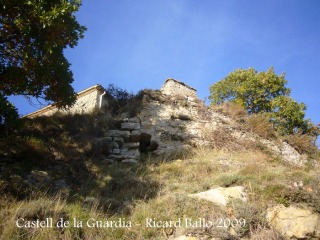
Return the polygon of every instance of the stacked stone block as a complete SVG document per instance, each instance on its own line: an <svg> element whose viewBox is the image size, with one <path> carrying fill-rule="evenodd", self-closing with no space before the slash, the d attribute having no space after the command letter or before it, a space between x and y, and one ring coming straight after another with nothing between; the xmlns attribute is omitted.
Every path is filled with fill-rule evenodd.
<svg viewBox="0 0 320 240"><path fill-rule="evenodd" d="M141 133L140 129L141 127L141 123L139 118L127 118L122 121L121 125L121 129L108 130L105 135L109 142L107 145L108 149L107 156L107 161L112 162L137 163L140 158L140 150L139 152Z"/></svg>

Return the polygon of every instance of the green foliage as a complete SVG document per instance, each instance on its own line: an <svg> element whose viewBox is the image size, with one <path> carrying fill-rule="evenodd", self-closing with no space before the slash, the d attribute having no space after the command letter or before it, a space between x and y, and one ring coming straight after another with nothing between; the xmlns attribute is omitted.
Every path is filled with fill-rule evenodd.
<svg viewBox="0 0 320 240"><path fill-rule="evenodd" d="M285 96L280 96L272 100L272 107L273 111L271 115L274 125L279 132L285 135L288 134L292 134L296 132L297 128L303 129L305 124L304 119L306 107L305 103L300 103L300 104L289 97Z"/></svg>
<svg viewBox="0 0 320 240"><path fill-rule="evenodd" d="M220 81L215 84L211 85L210 90L212 103L220 104L226 101L232 101L246 108L249 113L268 112L272 110L271 100L279 96L287 96L291 90L285 87L286 82L284 73L280 76L275 74L272 67L266 72L262 72L258 73L255 69L251 68L247 70L241 69L236 70L228 75L226 78Z"/></svg>
<svg viewBox="0 0 320 240"><path fill-rule="evenodd" d="M106 90L107 94L112 98L109 100L113 100L113 105L115 105L115 109L119 109L123 107L128 104L129 100L133 98L134 95L123 89L114 85L115 84L109 84Z"/></svg>
<svg viewBox="0 0 320 240"><path fill-rule="evenodd" d="M227 101L233 102L245 108L250 114L257 113L264 113L268 114L275 129L282 135L293 134L299 132L305 134L309 134L315 137L319 136L319 127L315 127L310 120L304 120L306 107L305 103L298 103L289 96L291 90L285 86L287 82L283 73L279 77L271 66L266 72L257 72L254 68L244 69L238 69L231 73L224 79L210 86L211 100L212 104L221 104Z"/></svg>
<svg viewBox="0 0 320 240"><path fill-rule="evenodd" d="M18 116L17 109L8 101L6 97L2 96L0 92L0 133L4 133L5 128L6 129L9 129L17 124L17 120ZM6 126L1 125L1 123L6 123Z"/></svg>
<svg viewBox="0 0 320 240"><path fill-rule="evenodd" d="M64 57L63 50L68 47L72 48L77 45L78 40L83 37L83 34L86 28L78 23L73 13L77 11L81 5L81 1L46 0L40 1L33 0L27 1L22 1L2 0L0 4L0 100L0 124L8 120L16 115L14 106L8 107L10 104L5 96L16 95L22 95L35 97L55 102L58 107L63 107L67 105L71 105L75 100L75 93L71 85L73 81L73 77L68 60Z"/></svg>
<svg viewBox="0 0 320 240"><path fill-rule="evenodd" d="M110 83L106 89L109 104L108 108L114 115L118 115L122 113L127 113L129 117L133 117L137 115L137 114L141 109L141 102L144 94L142 90L135 95L125 90Z"/></svg>

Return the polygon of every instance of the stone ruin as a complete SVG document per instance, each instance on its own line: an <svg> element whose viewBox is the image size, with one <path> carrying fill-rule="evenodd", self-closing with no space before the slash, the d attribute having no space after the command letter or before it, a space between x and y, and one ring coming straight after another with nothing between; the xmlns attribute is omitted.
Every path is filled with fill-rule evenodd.
<svg viewBox="0 0 320 240"><path fill-rule="evenodd" d="M196 99L196 89L193 88L189 86L184 83L174 79L170 78L166 80L160 91L161 91L162 94L165 94L171 96L175 95L179 95L187 97L195 97Z"/></svg>
<svg viewBox="0 0 320 240"><path fill-rule="evenodd" d="M205 106L204 102L198 99L195 89L179 81L172 79L167 79L160 91L158 90L144 90L141 105L141 111L135 118L122 118L120 128L106 130L105 137L96 139L96 144L101 149L107 150L102 158L107 162L117 162L136 163L139 161L141 153L151 154L155 157L165 158L181 156L186 154L195 147L211 146L211 143L206 136L209 134L215 134L215 131L223 129L228 132L235 142L251 142L264 145L271 152L276 155L280 155L283 160L295 165L300 165L306 162L305 157L300 155L297 151L288 144L284 142L280 144L269 140L263 139L253 133L245 132L237 127L237 124L229 117L216 112Z"/></svg>
<svg viewBox="0 0 320 240"><path fill-rule="evenodd" d="M22 117L27 118L34 118L38 116L50 116L58 112L64 114L79 114L90 113L94 110L98 108L102 108L106 106L108 104L105 98L103 98L105 92L103 88L103 87L98 84L97 84L78 93L77 92L76 101L71 107L64 109L59 109L53 104L51 104L47 106L29 114L28 114Z"/></svg>
<svg viewBox="0 0 320 240"><path fill-rule="evenodd" d="M205 106L204 102L198 99L196 95L196 90L182 82L170 78L166 80L161 90L142 90L141 110L135 117L131 118L123 117L117 127L107 130L103 137L98 138L93 142L94 151L104 160L111 163L115 162L136 163L138 162L142 153L152 154L155 157L165 158L173 155L180 156L187 153L195 147L202 146L210 146L211 142L208 139L208 135L217 133L218 130L223 130L229 134L235 143L240 142L252 142L261 144L273 153L282 157L282 159L295 165L301 165L306 162L306 158L302 156L293 148L285 142L279 143L264 139L254 134L237 127L237 123L228 117ZM98 84L79 93L75 105L68 111L72 113L87 113L103 106L108 106L108 102L103 97L105 93L103 88ZM25 116L30 118L41 115L51 115L59 110L52 105ZM69 110L63 110L65 113Z"/></svg>
<svg viewBox="0 0 320 240"><path fill-rule="evenodd" d="M123 119L120 129L107 130L104 137L96 139L95 145L95 149L99 152L106 153L105 156L107 158L103 159L108 162L116 162L137 163L140 158L140 152L139 150L141 138L141 120L137 117L128 119L130 118Z"/></svg>
<svg viewBox="0 0 320 240"><path fill-rule="evenodd" d="M105 161L110 162L118 162L137 163L140 158L140 153L153 153L157 156L169 155L175 152L189 150L190 146L184 143L191 136L182 133L182 129L187 127L186 123L191 120L190 115L192 108L198 105L193 101L198 101L196 94L196 90L181 82L173 79L167 79L160 91L154 90L145 90L143 94L142 106L142 110L137 117L131 118L126 118L122 119L121 128L106 130L105 137L96 139L95 146L100 152L107 149L105 156ZM182 100L184 104L189 105L190 109L176 109L178 105ZM171 109L175 109L173 113ZM175 116L178 119L174 120ZM195 113L195 109L192 111Z"/></svg>

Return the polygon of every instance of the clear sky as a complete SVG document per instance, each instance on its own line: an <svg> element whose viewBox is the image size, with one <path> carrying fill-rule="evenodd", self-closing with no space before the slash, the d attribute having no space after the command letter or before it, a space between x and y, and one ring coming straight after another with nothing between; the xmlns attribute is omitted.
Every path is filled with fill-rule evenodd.
<svg viewBox="0 0 320 240"><path fill-rule="evenodd" d="M278 75L285 71L288 87L292 89L292 97L300 102L304 102L308 107L306 116L316 123L320 123L320 80L319 76L320 64L320 0L270 0L266 1L246 0L112 0L83 0L83 4L77 15L78 22L88 28L85 36L74 49L69 49L64 52L72 65L75 80L73 86L77 92L96 84L106 86L111 83L134 93L144 88L160 89L166 78L175 78L195 88L200 99L208 98L210 85L222 79L235 69L252 67L260 71L265 71L272 65ZM21 115L37 110L18 98L13 99Z"/></svg>

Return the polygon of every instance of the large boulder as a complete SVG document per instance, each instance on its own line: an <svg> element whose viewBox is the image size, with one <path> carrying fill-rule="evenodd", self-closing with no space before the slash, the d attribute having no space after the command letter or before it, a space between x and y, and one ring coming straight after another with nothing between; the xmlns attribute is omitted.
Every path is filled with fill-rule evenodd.
<svg viewBox="0 0 320 240"><path fill-rule="evenodd" d="M308 162L306 156L300 155L292 146L285 142L283 142L282 145L281 150L281 154L284 160L285 161L293 165L299 166L303 166Z"/></svg>
<svg viewBox="0 0 320 240"><path fill-rule="evenodd" d="M268 209L266 217L268 222L272 226L277 230L283 235L288 238L306 239L315 238L320 239L320 214L315 213L308 209L304 209L292 206L288 207L282 205L278 205Z"/></svg>
<svg viewBox="0 0 320 240"><path fill-rule="evenodd" d="M233 199L238 199L244 201L242 202L247 202L247 196L245 192L245 188L241 186L233 186L235 187L230 187L226 188L220 187L208 190L209 191L202 192L195 194L191 194L190 196L197 198L206 200L215 203L219 205L226 206L228 202L232 200Z"/></svg>

